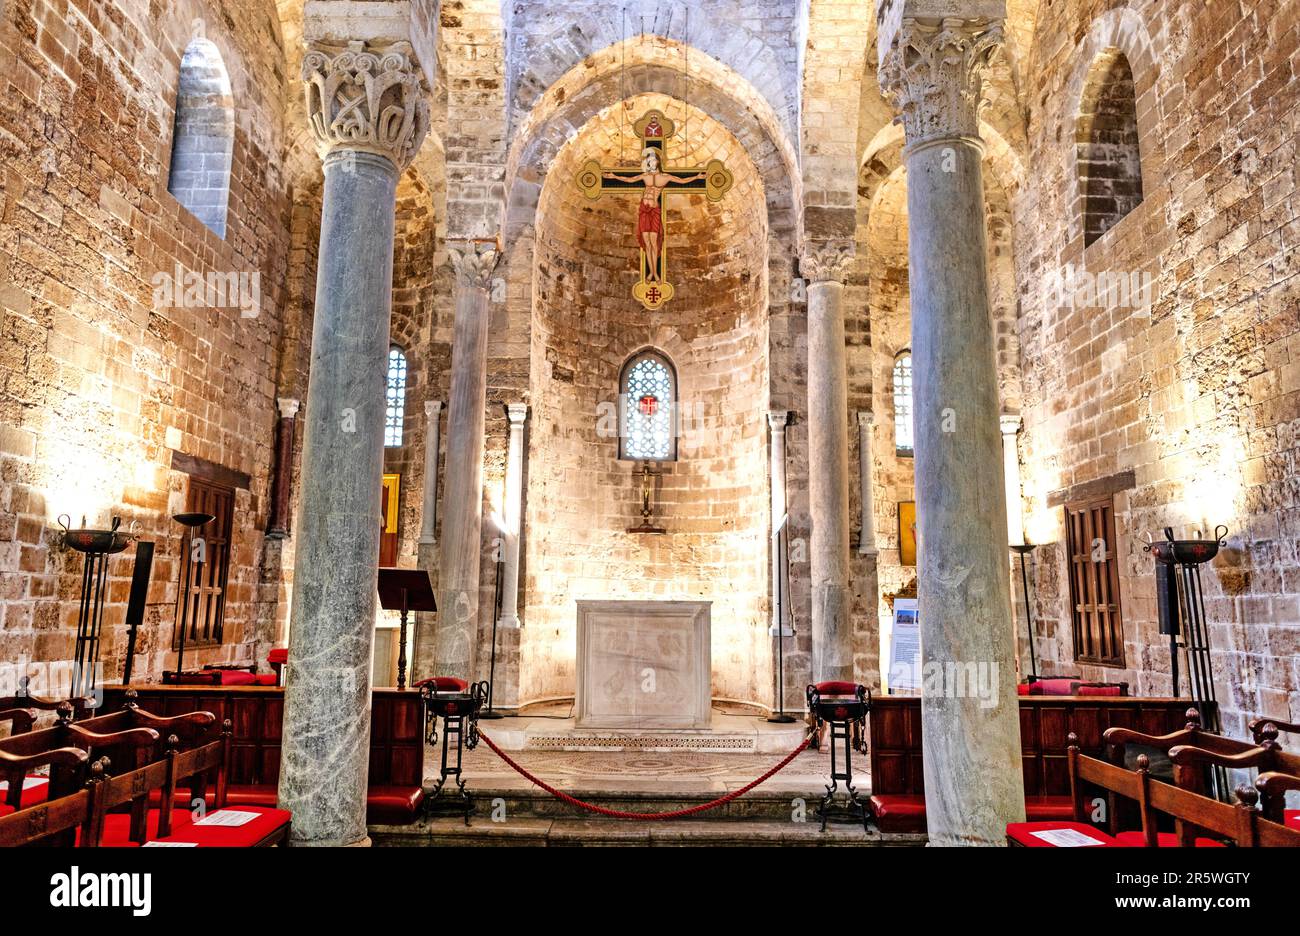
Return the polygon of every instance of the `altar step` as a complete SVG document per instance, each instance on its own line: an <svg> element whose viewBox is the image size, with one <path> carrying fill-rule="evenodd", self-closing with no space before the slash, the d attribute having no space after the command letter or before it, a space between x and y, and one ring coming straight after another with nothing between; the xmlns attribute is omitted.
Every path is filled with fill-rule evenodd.
<svg viewBox="0 0 1300 936"><path fill-rule="evenodd" d="M555 819L521 817L498 823L484 816L476 816L468 826L458 817L445 817L401 827L370 827L371 840L376 846L435 847L460 846L537 847L844 847L914 846L924 844L924 836L881 833L873 827L865 831L860 824L830 824L824 833L813 819L803 823L767 820L678 820L655 822L633 822L599 818L577 818Z"/></svg>
<svg viewBox="0 0 1300 936"><path fill-rule="evenodd" d="M760 717L728 714L715 710L710 728L665 730L630 728L608 729L577 728L572 718L538 717L519 716L480 722L481 729L490 735L497 745L506 751L613 752L677 752L785 754L792 750L807 733L806 726L800 722L785 724L771 723Z"/></svg>

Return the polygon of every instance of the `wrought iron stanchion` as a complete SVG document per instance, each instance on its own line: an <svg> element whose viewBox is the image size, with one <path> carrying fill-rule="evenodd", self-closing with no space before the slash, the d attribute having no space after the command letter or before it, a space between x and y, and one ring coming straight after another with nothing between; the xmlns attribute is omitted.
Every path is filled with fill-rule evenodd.
<svg viewBox="0 0 1300 936"><path fill-rule="evenodd" d="M1032 608L1031 609L1027 573L1026 556L1036 548L1035 544L1024 543L1020 544L1011 544L1011 549L1019 555L1025 608L1028 643L1032 676L1037 677Z"/></svg>
<svg viewBox="0 0 1300 936"><path fill-rule="evenodd" d="M489 677L486 684L487 688L486 709L477 716L482 719L500 719L505 717L494 709L493 696L493 689L495 682L495 668L497 649L497 634L503 595L503 580L502 571L504 560L503 549L497 549L494 563L495 575L494 600L491 635ZM489 517L502 536L503 546L511 535L503 518L494 511Z"/></svg>
<svg viewBox="0 0 1300 936"><path fill-rule="evenodd" d="M426 803L426 814L433 815L449 810L463 814L466 826L474 810L474 800L468 791L462 776L462 758L464 747L475 750L479 740L478 723L482 707L490 691L485 681L466 686L462 681L445 678L422 679L420 687L425 707L427 743L436 747L438 742L437 721L440 715L444 721L442 744L440 777ZM459 799L448 807L438 803L439 796L449 777L455 777ZM445 691L439 686L449 686ZM454 757L452 745L454 739Z"/></svg>
<svg viewBox="0 0 1300 936"><path fill-rule="evenodd" d="M66 546L84 554L84 559L74 663L70 696L76 698L93 694L97 685L97 672L103 616L104 594L109 556L123 551L135 538L134 533L120 532L121 517L113 517L110 530L86 529L84 516L81 529L70 530L71 519L66 513L57 519L63 530L63 541Z"/></svg>
<svg viewBox="0 0 1300 936"><path fill-rule="evenodd" d="M1190 689L1205 729L1218 734L1222 729L1214 689L1208 630L1200 571L1201 566L1214 559L1220 548L1226 546L1227 526L1220 524L1215 529L1213 539L1175 540L1172 527L1165 527L1165 541L1152 540L1149 536L1143 551L1152 553L1158 563L1177 569L1178 608L1181 613L1172 617L1181 617L1181 621L1172 625L1179 630L1185 621L1184 644L1186 648ZM1226 772L1223 768L1215 767L1214 778L1217 795L1222 799L1228 792ZM1177 629L1171 635L1171 652L1176 656L1177 634Z"/></svg>
<svg viewBox="0 0 1300 936"><path fill-rule="evenodd" d="M193 537L196 529L214 519L212 514L194 512L175 514L172 519L186 528L182 538L182 547L178 563L178 590L175 620L178 628L178 651L177 664L173 676L178 683L183 671L183 657L185 648L186 632L192 622L190 612L191 607L190 592L197 571L201 576L204 559L193 560ZM197 607L193 613L197 617ZM164 672L164 682L168 681Z"/></svg>
<svg viewBox="0 0 1300 936"><path fill-rule="evenodd" d="M867 825L867 812L853 785L852 752L855 748L861 754L867 754L866 716L871 707L871 693L865 686L842 682L824 682L806 687L809 713L813 716L818 734L826 722L831 726L831 781L816 813L821 820L821 831L825 830L829 818L846 818L862 822L864 829ZM845 783L848 799L843 808L832 809L840 780ZM843 765L838 764L836 741L841 742Z"/></svg>

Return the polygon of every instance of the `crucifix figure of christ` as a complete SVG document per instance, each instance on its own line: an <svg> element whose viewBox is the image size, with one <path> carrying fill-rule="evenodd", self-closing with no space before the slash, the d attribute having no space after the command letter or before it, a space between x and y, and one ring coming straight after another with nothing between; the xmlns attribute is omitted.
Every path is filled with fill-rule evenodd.
<svg viewBox="0 0 1300 936"><path fill-rule="evenodd" d="M598 160L588 160L577 175L576 184L587 198L596 200L605 192L636 192L641 195L637 210L636 233L640 256L640 280L632 289L633 296L648 310L654 311L672 298L675 289L668 280L666 270L667 253L663 217L665 196L679 192L703 192L710 201L719 201L733 185L733 176L720 160L712 160L703 168L664 167L664 143L674 132L674 123L658 110L650 110L634 124L634 130L641 145L641 163L639 167L603 167Z"/></svg>

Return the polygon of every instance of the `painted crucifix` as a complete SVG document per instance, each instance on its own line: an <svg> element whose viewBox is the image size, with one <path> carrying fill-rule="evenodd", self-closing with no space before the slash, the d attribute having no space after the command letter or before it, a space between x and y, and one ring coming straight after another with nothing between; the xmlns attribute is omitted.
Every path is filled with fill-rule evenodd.
<svg viewBox="0 0 1300 936"><path fill-rule="evenodd" d="M637 211L636 233L640 257L640 281L633 286L632 294L647 310L655 311L674 296L674 287L667 279L666 264L667 254L663 212L665 196L679 192L703 192L710 201L719 201L733 185L733 176L721 160L712 160L703 168L665 167L664 142L674 134L675 123L658 110L650 110L632 126L641 144L641 164L638 168L626 167L605 168L596 160L587 161L577 175L576 184L586 197L593 200L600 198L603 192L636 192L641 195Z"/></svg>

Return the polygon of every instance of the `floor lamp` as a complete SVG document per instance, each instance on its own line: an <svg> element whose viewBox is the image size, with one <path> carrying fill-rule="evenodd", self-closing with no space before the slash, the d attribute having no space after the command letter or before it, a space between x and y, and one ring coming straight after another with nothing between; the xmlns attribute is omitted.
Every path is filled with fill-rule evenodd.
<svg viewBox="0 0 1300 936"><path fill-rule="evenodd" d="M1032 677L1037 678L1032 609L1030 603L1026 561L1026 556L1036 548L1035 544L1022 543L1020 544L1011 544L1011 549L1019 554L1022 583L1027 623L1026 624Z"/></svg>

